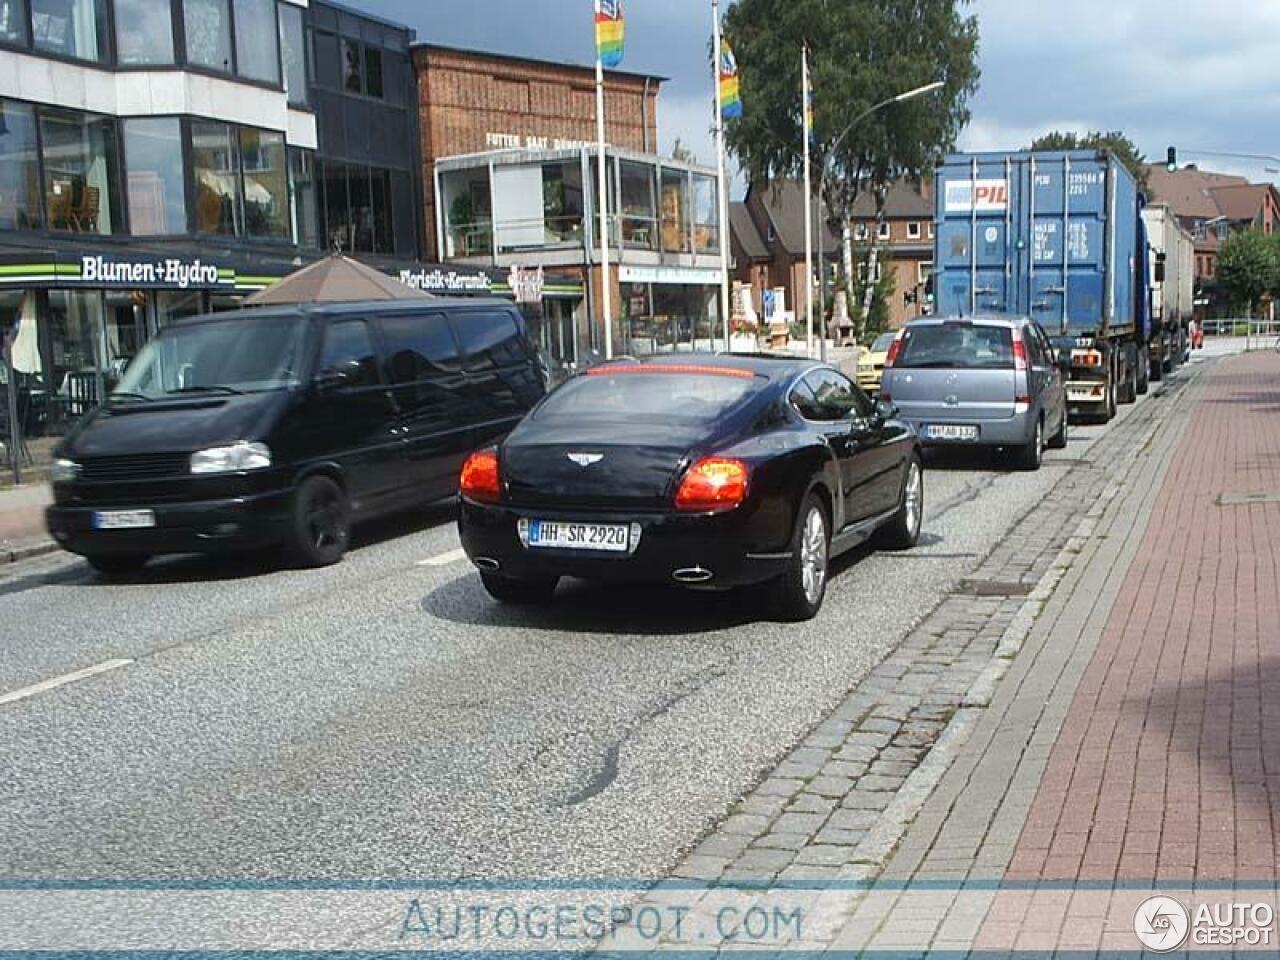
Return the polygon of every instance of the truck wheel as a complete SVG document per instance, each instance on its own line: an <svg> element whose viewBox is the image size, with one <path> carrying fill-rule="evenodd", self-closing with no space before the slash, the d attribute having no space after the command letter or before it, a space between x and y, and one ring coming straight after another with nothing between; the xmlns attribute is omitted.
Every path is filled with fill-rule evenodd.
<svg viewBox="0 0 1280 960"><path fill-rule="evenodd" d="M1137 395L1146 395L1149 390L1151 367L1149 359L1143 359L1140 363L1140 368L1138 372L1137 385Z"/></svg>
<svg viewBox="0 0 1280 960"><path fill-rule="evenodd" d="M1131 404L1136 402L1137 392L1137 365L1136 361L1129 364L1123 383L1119 385L1117 399L1120 404Z"/></svg>
<svg viewBox="0 0 1280 960"><path fill-rule="evenodd" d="M1165 373L1170 372L1172 364L1172 349L1167 345L1158 362L1152 363L1150 367L1150 380L1154 382L1158 382L1162 381Z"/></svg>
<svg viewBox="0 0 1280 960"><path fill-rule="evenodd" d="M1108 375L1105 391L1106 395L1103 418L1103 423L1108 423L1116 416L1117 412L1118 391L1117 380L1114 369Z"/></svg>

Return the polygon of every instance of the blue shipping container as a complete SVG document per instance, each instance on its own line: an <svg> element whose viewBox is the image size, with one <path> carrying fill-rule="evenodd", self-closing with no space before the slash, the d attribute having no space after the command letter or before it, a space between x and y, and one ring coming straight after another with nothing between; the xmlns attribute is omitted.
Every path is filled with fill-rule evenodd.
<svg viewBox="0 0 1280 960"><path fill-rule="evenodd" d="M935 299L939 316L999 312L1033 316L1051 336L1145 336L1147 311L1144 306L1146 246L1140 209L1143 202L1132 174L1117 160L1105 152L1075 151L958 154L947 157L936 172Z"/></svg>

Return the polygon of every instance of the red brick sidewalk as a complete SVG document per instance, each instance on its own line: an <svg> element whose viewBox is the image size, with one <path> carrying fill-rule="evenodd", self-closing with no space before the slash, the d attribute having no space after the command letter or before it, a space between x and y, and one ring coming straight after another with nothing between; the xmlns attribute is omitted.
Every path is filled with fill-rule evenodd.
<svg viewBox="0 0 1280 960"><path fill-rule="evenodd" d="M1268 352L1225 360L1208 375L1143 537L1052 752L1005 877L1006 885L1032 887L1037 880L1094 881L1096 886L1238 881L1237 886L1275 890L1280 825L1280 416L1280 357ZM1032 896L999 896L975 945L981 950L1027 945ZM1071 922L1098 908L1077 892L1075 900L1057 898L1056 917L1033 916L1038 931L1082 929ZM1133 946L1132 929L1123 935L1107 922L1116 945ZM1079 946L1113 945L1086 935ZM1268 494L1260 502L1238 502L1247 494Z"/></svg>

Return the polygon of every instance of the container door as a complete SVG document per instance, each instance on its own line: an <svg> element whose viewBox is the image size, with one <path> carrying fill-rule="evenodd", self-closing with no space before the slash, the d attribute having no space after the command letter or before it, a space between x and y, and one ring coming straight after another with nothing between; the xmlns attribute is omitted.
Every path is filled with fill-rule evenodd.
<svg viewBox="0 0 1280 960"><path fill-rule="evenodd" d="M940 221L935 261L938 272L935 289L939 316L970 316L974 314L1017 311L1017 245L1014 219L1018 197L1018 164L1001 158L980 161L973 157L969 162L948 164L940 173L938 198Z"/></svg>

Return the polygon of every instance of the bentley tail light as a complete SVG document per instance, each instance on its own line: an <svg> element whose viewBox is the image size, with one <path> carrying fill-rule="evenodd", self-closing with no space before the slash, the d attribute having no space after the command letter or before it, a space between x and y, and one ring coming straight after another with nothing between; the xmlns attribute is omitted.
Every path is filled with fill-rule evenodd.
<svg viewBox="0 0 1280 960"><path fill-rule="evenodd" d="M476 502L492 504L501 500L501 487L498 455L496 449L486 449L472 453L465 462L461 470L459 487L462 495Z"/></svg>
<svg viewBox="0 0 1280 960"><path fill-rule="evenodd" d="M682 512L711 512L729 510L738 506L745 500L748 486L749 470L746 464L736 459L711 457L700 460L693 464L686 473L675 496L675 507Z"/></svg>

